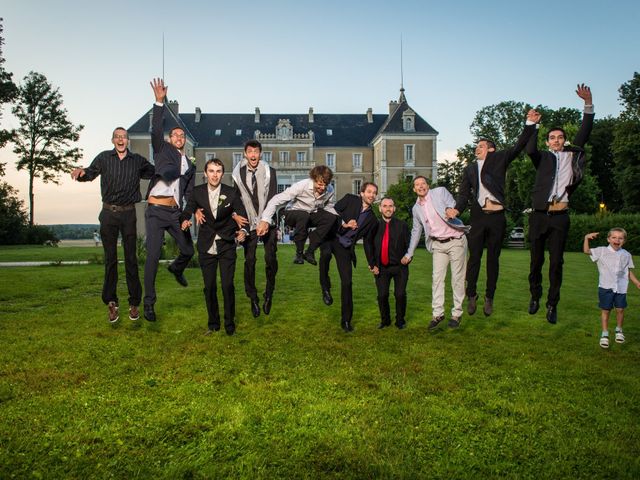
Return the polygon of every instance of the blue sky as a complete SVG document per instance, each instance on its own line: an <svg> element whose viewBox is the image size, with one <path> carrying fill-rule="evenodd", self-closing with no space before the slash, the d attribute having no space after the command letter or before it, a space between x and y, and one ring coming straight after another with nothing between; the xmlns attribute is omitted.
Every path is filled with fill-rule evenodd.
<svg viewBox="0 0 640 480"><path fill-rule="evenodd" d="M438 160L453 159L457 148L472 141L468 128L477 109L508 99L552 106L581 107L574 90L579 81L591 85L598 118L619 113L618 87L640 69L640 36L636 35L640 19L640 7L633 1L483 2L383 1L243 1L123 2L0 0L0 15L4 18L5 66L19 81L31 70L41 72L60 89L71 119L86 126L80 138L86 166L99 151L109 148L111 131L117 125L129 126L149 108L153 99L148 80L162 74L162 33L165 37L165 75L171 98L179 100L181 111L192 111L198 106L205 112L252 112L257 105L263 113L301 113L313 106L316 113L363 113L372 106L374 113L386 113L389 100L398 98L400 83L400 35L404 44L404 85L409 104L439 131ZM59 186L36 183L36 223L96 223L100 206L99 183L79 184L66 180ZM7 180L27 196L27 174L15 172L9 147L0 153L9 164ZM5 108L2 123L12 127L13 120Z"/></svg>

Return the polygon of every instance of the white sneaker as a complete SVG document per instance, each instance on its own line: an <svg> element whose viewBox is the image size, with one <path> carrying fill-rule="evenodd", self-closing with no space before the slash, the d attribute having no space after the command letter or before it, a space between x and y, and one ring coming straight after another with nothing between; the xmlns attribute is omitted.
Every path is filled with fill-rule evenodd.
<svg viewBox="0 0 640 480"><path fill-rule="evenodd" d="M600 338L600 340L599 344L602 348L606 348L605 349L609 347L609 340L608 336L604 336Z"/></svg>
<svg viewBox="0 0 640 480"><path fill-rule="evenodd" d="M617 331L615 335L615 342L621 344L625 342L625 338L623 332L621 331Z"/></svg>

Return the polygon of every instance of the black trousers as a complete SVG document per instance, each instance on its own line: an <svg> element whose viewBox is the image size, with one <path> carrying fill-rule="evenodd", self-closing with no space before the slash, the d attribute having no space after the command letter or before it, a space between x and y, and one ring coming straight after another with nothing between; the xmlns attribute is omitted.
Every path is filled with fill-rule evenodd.
<svg viewBox="0 0 640 480"><path fill-rule="evenodd" d="M531 297L539 301L542 295L542 269L545 259L545 245L548 245L549 255L549 289L547 299L547 306L555 306L559 303L563 272L563 257L570 226L570 219L568 214L551 215L535 211L530 215L529 222L530 252L531 256L529 280Z"/></svg>
<svg viewBox="0 0 640 480"><path fill-rule="evenodd" d="M258 297L255 279L256 263L256 252L259 238L253 229L243 244L245 258L244 265L244 283L246 295L251 299L257 299ZM277 254L277 230L275 227L270 229L262 238L264 246L265 269L266 277L265 296L272 296L275 286L275 280L278 269Z"/></svg>
<svg viewBox="0 0 640 480"><path fill-rule="evenodd" d="M328 236L337 229L338 223L338 217L322 209L315 212L310 213L300 210L286 210L284 214L286 225L294 228L294 233L293 240L296 246L297 253L303 253L305 243L308 237L310 242L308 249L313 253ZM309 234L308 229L312 227L316 228Z"/></svg>
<svg viewBox="0 0 640 480"><path fill-rule="evenodd" d="M130 210L120 212L104 209L99 213L100 231L103 245L104 255L105 273L102 294L102 301L106 304L112 301L118 303L117 288L118 272L117 245L118 235L121 234L124 253L126 280L129 294L128 305L139 306L141 301L142 291L139 276L136 249L137 234L136 229L136 213L135 208Z"/></svg>
<svg viewBox="0 0 640 480"><path fill-rule="evenodd" d="M506 219L504 211L489 214L485 213L479 208L473 208L471 218L471 229L467 236L469 252L466 274L466 295L471 298L477 294L477 282L480 270L482 257L485 246L487 250L486 263L486 297L493 299L495 294L499 272L499 259L506 230Z"/></svg>
<svg viewBox="0 0 640 480"><path fill-rule="evenodd" d="M231 247L227 248L219 254L215 255L204 253L199 253L199 261L202 272L204 284L204 293L208 316L208 327L213 330L220 327L220 322L219 305L217 295L217 274L218 266L220 269L220 277L224 306L224 325L227 330L235 326L235 296L234 279L237 254L236 256L235 244ZM222 242L218 241L219 247Z"/></svg>
<svg viewBox="0 0 640 480"><path fill-rule="evenodd" d="M407 300L406 290L409 274L409 270L407 265L397 265L381 266L379 275L375 277L375 281L377 289L377 298L382 324L390 325L391 321L390 315L389 294L391 280L393 279L394 283L394 294L396 306L396 326L405 325L405 319Z"/></svg>
<svg viewBox="0 0 640 480"><path fill-rule="evenodd" d="M336 238L325 242L320 247L319 272L320 278L320 282L322 290L330 290L331 286L329 275L329 268L332 255L335 256L336 262L341 284L341 322L351 321L353 314L352 273L352 248L347 249L342 246Z"/></svg>
<svg viewBox="0 0 640 480"><path fill-rule="evenodd" d="M156 303L155 281L166 230L175 240L180 252L177 258L172 262L172 268L177 272L183 272L194 254L194 249L189 230L183 232L180 227L180 212L179 208L148 204L145 214L146 236L146 246L147 254L144 272L144 285L145 291L144 304L152 305Z"/></svg>

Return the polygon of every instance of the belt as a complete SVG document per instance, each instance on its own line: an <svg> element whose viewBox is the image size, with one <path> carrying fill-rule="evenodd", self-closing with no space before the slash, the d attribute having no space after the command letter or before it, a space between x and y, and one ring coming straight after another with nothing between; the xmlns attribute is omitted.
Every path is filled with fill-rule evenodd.
<svg viewBox="0 0 640 480"><path fill-rule="evenodd" d="M106 203L103 203L103 209L105 209L114 212L122 212L132 210L136 209L134 204L124 205L122 206L118 205L114 205Z"/></svg>
<svg viewBox="0 0 640 480"><path fill-rule="evenodd" d="M482 212L485 214L490 215L500 213L504 213L504 209L495 210L483 209L482 208Z"/></svg>
<svg viewBox="0 0 640 480"><path fill-rule="evenodd" d="M460 237L450 237L442 239L435 237L431 237L429 238L433 241L437 241L441 243L447 243L453 240L456 240L462 238Z"/></svg>
<svg viewBox="0 0 640 480"><path fill-rule="evenodd" d="M553 216L566 214L570 213L568 209L554 211L546 210L540 210L536 209L535 212L537 213L541 213L549 216Z"/></svg>

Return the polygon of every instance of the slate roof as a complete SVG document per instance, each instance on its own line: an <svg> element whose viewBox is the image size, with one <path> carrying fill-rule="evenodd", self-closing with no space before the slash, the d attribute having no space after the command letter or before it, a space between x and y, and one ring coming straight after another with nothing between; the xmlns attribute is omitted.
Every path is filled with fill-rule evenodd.
<svg viewBox="0 0 640 480"><path fill-rule="evenodd" d="M399 106L391 116L384 114L374 114L372 123L368 123L366 113L358 114L314 114L314 122L309 124L308 113L298 114L260 114L260 123L255 123L255 113L201 113L200 122L195 122L196 113L179 113L179 119L165 117L164 127L166 131L176 125L178 120L195 142L198 148L242 148L246 141L254 138L254 132L259 129L262 134L274 134L279 119L288 119L293 127L293 134L306 134L311 130L315 135L314 147L346 147L369 146L378 133L403 133L402 114L409 107L402 94ZM129 128L129 134L144 134L149 132L149 111ZM415 134L439 134L423 118L416 114L415 119ZM217 129L221 131L221 135L214 135ZM236 136L236 130L241 130L241 134ZM327 134L328 129L332 130L332 135Z"/></svg>

